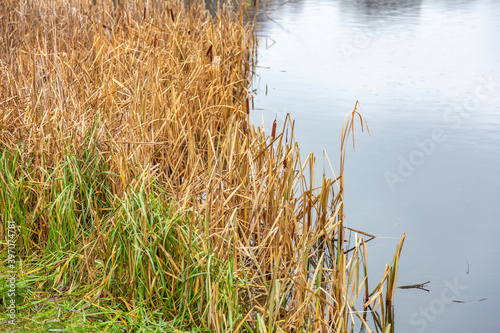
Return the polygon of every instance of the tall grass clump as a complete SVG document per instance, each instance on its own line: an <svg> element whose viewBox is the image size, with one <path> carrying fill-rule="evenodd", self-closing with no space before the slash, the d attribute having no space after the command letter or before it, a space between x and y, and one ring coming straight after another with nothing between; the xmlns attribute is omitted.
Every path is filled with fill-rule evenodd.
<svg viewBox="0 0 500 333"><path fill-rule="evenodd" d="M373 311L377 330L391 330L391 310L401 243L381 282L371 291L368 286L366 241L345 225L343 199L343 170L347 140L358 116L364 126L365 122L357 106L346 119L343 129L339 176L333 179L317 174L312 153L302 160L290 118L270 135L248 122L251 76L256 43L243 6L235 10L220 9L213 17L196 1L103 1L53 0L23 1L5 0L0 5L0 58L0 191L2 266L7 258L5 240L9 220L16 224L19 296L17 329L36 323L45 329L72 329L83 325L94 330L236 332L351 332L358 321L368 329L366 313L359 306Z"/></svg>

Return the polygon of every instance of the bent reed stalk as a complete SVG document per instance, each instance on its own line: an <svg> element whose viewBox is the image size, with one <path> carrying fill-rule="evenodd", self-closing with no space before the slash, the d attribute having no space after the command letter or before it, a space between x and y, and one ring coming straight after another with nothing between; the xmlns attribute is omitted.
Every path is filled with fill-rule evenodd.
<svg viewBox="0 0 500 333"><path fill-rule="evenodd" d="M273 127L272 137L248 122L250 81L256 46L252 25L245 22L244 6L232 11L220 9L214 18L195 0L189 6L180 1L109 1L49 0L24 1L6 0L0 4L0 76L0 237L5 240L7 221L16 221L17 245L23 260L18 277L23 286L22 318L30 318L34 311L48 311L53 317L36 319L48 325L55 316L59 325L97 325L101 330L166 331L235 332L352 332L358 319L369 330L365 313L356 309L355 301L364 289L365 306L375 310L378 330L392 329L387 306L393 299L398 261L404 236L382 280L372 292L368 290L366 243L356 232L354 244L348 242L343 210L343 165L347 140L356 116L364 121L356 106L343 128L340 176L332 180L324 176L316 185L315 157L311 154L303 162L293 134L293 124L288 117L281 131ZM2 242L3 259L7 250Z"/></svg>

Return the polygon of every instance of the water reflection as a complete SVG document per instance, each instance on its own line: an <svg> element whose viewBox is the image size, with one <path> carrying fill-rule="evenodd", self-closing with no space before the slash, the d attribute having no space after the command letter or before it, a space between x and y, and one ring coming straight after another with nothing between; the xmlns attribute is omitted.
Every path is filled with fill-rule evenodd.
<svg viewBox="0 0 500 333"><path fill-rule="evenodd" d="M356 14L364 17L373 17L404 16L408 13L414 15L418 15L422 2L419 0L391 0L387 1L369 0L356 0L354 1L344 0L339 2L340 8L355 11Z"/></svg>

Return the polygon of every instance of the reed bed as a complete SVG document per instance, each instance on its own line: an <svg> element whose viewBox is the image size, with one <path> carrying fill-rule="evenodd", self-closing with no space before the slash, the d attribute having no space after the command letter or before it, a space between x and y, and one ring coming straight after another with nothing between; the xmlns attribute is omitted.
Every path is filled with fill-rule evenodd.
<svg viewBox="0 0 500 333"><path fill-rule="evenodd" d="M294 141L293 122L288 118L279 130L275 123L271 135L249 123L250 85L256 47L252 24L246 23L245 8L220 9L213 17L198 2L125 0L117 1L41 0L32 1L4 0L0 5L0 76L0 239L6 239L7 222L16 222L18 266L18 327L71 328L85 325L95 330L161 332L353 332L356 322L367 327L367 313L373 313L376 331L391 331L391 307L403 237L381 282L371 291L368 286L367 248L360 232L354 232L345 226L343 202L343 168L348 139L356 119L364 120L356 105L344 123L339 176L333 180L317 173L312 153L302 160L298 144ZM2 265L6 265L7 248L2 240Z"/></svg>

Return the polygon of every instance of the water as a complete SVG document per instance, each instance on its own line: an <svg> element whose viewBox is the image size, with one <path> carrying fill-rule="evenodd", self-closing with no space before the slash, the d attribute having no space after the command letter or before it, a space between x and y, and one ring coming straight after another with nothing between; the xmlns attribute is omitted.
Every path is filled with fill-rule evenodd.
<svg viewBox="0 0 500 333"><path fill-rule="evenodd" d="M347 224L381 237L369 243L370 269L374 277L381 277L385 263L389 263L401 234L407 232L397 285L421 283L430 280L429 291L398 289L395 301L395 332L499 332L495 319L500 305L500 241L500 33L500 1L488 0L453 1L293 0L268 14L269 19L262 15L259 24L259 66L254 86L257 90L251 120L259 125L263 117L268 131L275 117L282 122L288 112L296 121L295 134L303 152L313 151L320 158L324 149L337 167L343 117L358 99L368 122L371 134L356 132L356 152L348 151L345 178ZM258 9L261 15L277 7L284 1L270 1Z"/></svg>

